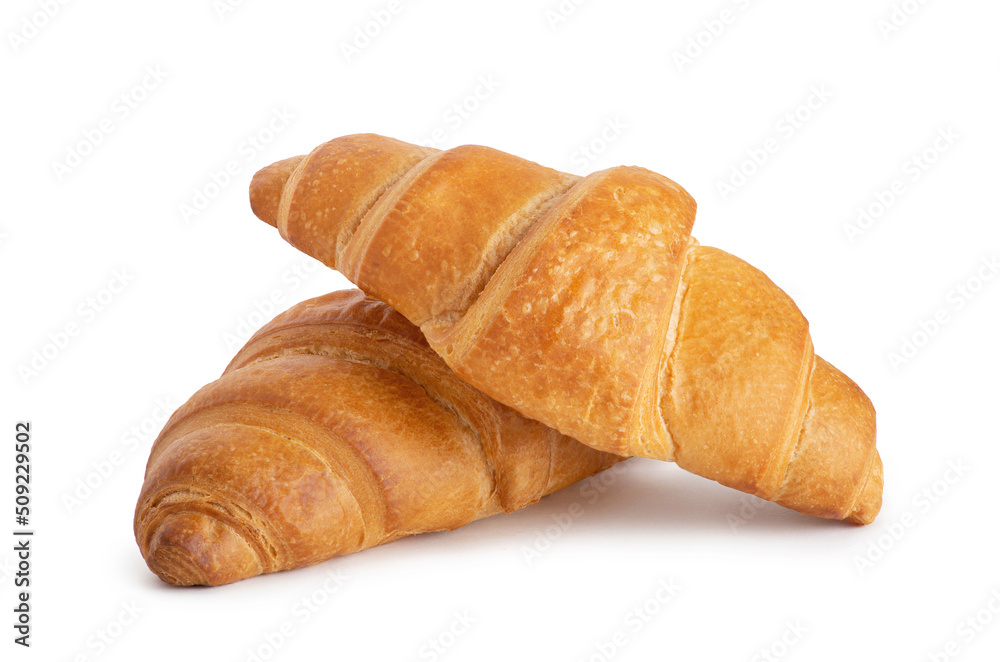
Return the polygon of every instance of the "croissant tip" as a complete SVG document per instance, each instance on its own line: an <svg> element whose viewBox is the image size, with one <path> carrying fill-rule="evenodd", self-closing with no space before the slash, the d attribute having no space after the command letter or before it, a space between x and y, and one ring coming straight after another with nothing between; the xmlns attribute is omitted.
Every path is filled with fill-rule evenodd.
<svg viewBox="0 0 1000 662"><path fill-rule="evenodd" d="M883 464L876 450L872 467L869 472L866 484L862 491L857 503L848 516L851 522L861 525L867 525L873 523L881 508L884 476L883 475Z"/></svg>
<svg viewBox="0 0 1000 662"><path fill-rule="evenodd" d="M179 586L207 585L212 586L229 583L262 573L255 554L240 534L227 523L203 513L184 512L167 515L158 522L156 529L148 539L149 543L145 556L148 568L164 582Z"/></svg>
<svg viewBox="0 0 1000 662"><path fill-rule="evenodd" d="M305 157L301 156L295 156L278 161L259 170L252 178L249 191L251 207L254 214L259 218L272 226L277 228L282 193L285 185L294 170Z"/></svg>

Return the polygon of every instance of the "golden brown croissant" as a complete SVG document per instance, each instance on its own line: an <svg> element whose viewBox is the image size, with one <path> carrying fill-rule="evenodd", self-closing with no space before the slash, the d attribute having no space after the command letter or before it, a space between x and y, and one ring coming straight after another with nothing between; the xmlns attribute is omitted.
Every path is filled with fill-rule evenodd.
<svg viewBox="0 0 1000 662"><path fill-rule="evenodd" d="M218 585L260 574L304 566L417 533L454 528L493 514L517 509L624 459L589 448L497 403L458 379L429 347L417 329L385 305L356 290L332 293L297 305L261 329L236 356L220 379L201 389L171 417L152 448L134 519L135 537L150 569L167 583Z"/></svg>
<svg viewBox="0 0 1000 662"><path fill-rule="evenodd" d="M256 173L250 189L252 209L293 245L338 270L366 292L385 301L422 329L431 345L460 377L507 405L603 451L675 461L687 470L811 515L870 523L881 506L882 464L875 447L875 412L868 398L848 377L814 354L807 322L792 300L760 271L722 250L700 246L690 235L696 204L689 194L669 179L639 167L616 167L579 178L486 147L466 146L440 151L369 134L337 138L302 156L280 161Z"/></svg>

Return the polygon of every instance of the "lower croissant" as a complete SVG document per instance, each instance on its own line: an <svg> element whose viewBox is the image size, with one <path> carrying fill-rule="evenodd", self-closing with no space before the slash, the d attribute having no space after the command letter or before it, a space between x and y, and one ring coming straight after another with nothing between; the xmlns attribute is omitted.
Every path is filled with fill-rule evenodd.
<svg viewBox="0 0 1000 662"><path fill-rule="evenodd" d="M418 533L455 528L496 513L513 511L614 464L624 458L589 448L495 402L458 379L427 345L419 330L385 305L355 290L337 292L296 305L260 330L235 357L221 378L201 389L173 415L153 445L134 519L135 538L150 569L165 582L180 585L220 585L260 574L304 566Z"/></svg>

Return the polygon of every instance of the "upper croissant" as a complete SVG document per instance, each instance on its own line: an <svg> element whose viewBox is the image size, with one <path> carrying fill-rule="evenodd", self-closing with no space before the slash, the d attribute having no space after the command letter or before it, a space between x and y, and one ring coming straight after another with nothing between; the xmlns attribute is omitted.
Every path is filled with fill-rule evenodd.
<svg viewBox="0 0 1000 662"><path fill-rule="evenodd" d="M461 378L514 409L604 451L672 460L692 472L812 515L870 523L881 507L882 465L875 446L875 409L855 382L814 354L807 322L793 301L762 272L724 251L699 245L691 236L696 206L691 196L672 180L640 167L616 167L580 178L487 147L467 146L441 151L370 134L338 137L305 155L277 162L255 174L250 191L252 210L296 247L335 268L368 293L383 300L421 328L433 348Z"/></svg>

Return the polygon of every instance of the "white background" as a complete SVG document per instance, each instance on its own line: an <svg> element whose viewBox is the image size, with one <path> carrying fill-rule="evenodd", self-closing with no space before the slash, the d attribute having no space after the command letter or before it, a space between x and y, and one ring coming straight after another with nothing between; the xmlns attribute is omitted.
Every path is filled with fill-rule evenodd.
<svg viewBox="0 0 1000 662"><path fill-rule="evenodd" d="M890 0L837 2L563 2L566 17L553 18L559 2L405 2L358 54L343 51L388 3L244 2L220 14L221 3L68 2L46 19L36 0L9 0L2 17L3 197L0 244L5 369L2 378L4 452L0 454L4 660L246 660L288 621L292 628L271 660L433 659L428 640L451 644L441 659L684 660L814 660L996 660L1000 645L997 501L1000 279L979 265L1000 252L996 199L1000 56L996 34L1000 5L986 1L906 3L889 34ZM653 461L630 460L608 485L590 481L510 516L498 516L454 532L420 536L309 568L213 589L176 589L160 583L146 568L132 537L131 518L151 442L164 419L163 398L175 407L221 372L247 333L265 320L254 311L276 290L279 308L349 284L296 252L249 212L246 188L254 170L342 134L372 131L414 142L435 138L440 148L478 142L578 174L618 164L641 164L679 181L700 202L695 236L755 263L793 296L810 321L817 351L856 380L876 403L886 478L884 509L875 524L864 528L807 518ZM13 439L16 420L33 422L33 647L13 645ZM844 230L870 205L877 215L858 236ZM720 189L740 166L753 174L726 196ZM906 337L922 345L901 363L890 358ZM217 189L209 185L230 160L238 173ZM457 637L447 634L463 611L476 621ZM325 602L303 622L301 601L315 595ZM323 593L329 572L344 573L342 589ZM655 601L661 580L678 586L670 600ZM73 323L77 332L61 348L47 347ZM106 477L96 473L116 450L120 461ZM122 628L123 604L142 611ZM87 152L76 166L63 171L72 151ZM29 375L35 351L50 355ZM78 489L88 479L99 484L88 497ZM118 272L128 285L104 291ZM182 204L203 207L185 220ZM948 322L928 325L940 309Z"/></svg>

